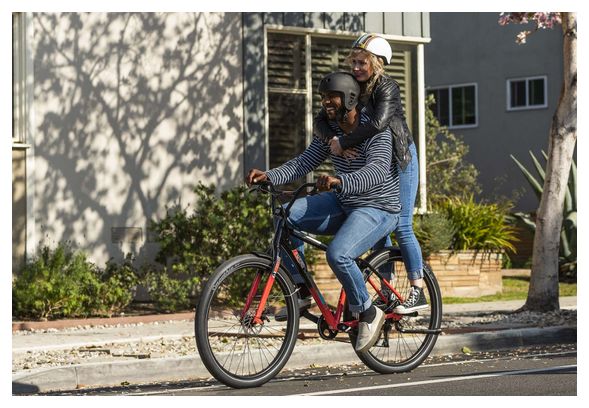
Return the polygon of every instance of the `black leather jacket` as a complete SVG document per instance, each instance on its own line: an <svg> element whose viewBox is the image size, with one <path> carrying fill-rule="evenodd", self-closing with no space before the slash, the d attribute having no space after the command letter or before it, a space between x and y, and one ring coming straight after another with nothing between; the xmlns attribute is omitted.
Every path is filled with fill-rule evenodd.
<svg viewBox="0 0 589 408"><path fill-rule="evenodd" d="M367 111L370 121L358 127L346 137L339 140L342 148L346 149L357 145L376 134L385 130L387 126L391 128L393 137L393 153L403 171L411 159L409 147L413 140L405 119L405 115L398 83L388 76L382 75L377 82L366 104ZM332 138L335 134L328 124L328 118L323 107L314 118L314 131L316 135L327 140Z"/></svg>

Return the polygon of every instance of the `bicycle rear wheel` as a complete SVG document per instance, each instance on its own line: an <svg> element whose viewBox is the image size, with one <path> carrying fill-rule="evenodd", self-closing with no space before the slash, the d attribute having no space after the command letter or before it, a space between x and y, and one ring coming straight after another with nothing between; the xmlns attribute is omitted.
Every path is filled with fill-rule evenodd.
<svg viewBox="0 0 589 408"><path fill-rule="evenodd" d="M279 269L261 316L261 322L255 322L255 315L266 283L272 272L272 259L249 254L236 257L222 264L213 274L203 290L196 312L195 325L196 344L203 363L212 375L221 382L233 388L257 387L272 379L285 365L293 350L298 332L299 319L295 289L288 274L281 268ZM274 319L274 313L284 307L287 312L287 320L279 322ZM247 298L251 299L251 304L246 308Z"/></svg>
<svg viewBox="0 0 589 408"><path fill-rule="evenodd" d="M442 312L441 292L436 279L428 265L424 265L424 293L428 302L428 308L419 311L414 315L406 315L399 319L390 318L385 321L377 342L372 348L363 353L357 353L358 357L371 369L380 373L397 373L411 371L422 363L430 353L436 342L441 324ZM394 274L390 282L404 300L409 294L410 285L401 254L398 249L385 249L374 254L367 260L375 270L381 273L388 271ZM377 291L367 282L367 289L374 302L378 299ZM390 304L381 306L389 314L395 305ZM350 332L351 343L355 346L356 333ZM372 278L373 282L379 282L379 278L373 273Z"/></svg>

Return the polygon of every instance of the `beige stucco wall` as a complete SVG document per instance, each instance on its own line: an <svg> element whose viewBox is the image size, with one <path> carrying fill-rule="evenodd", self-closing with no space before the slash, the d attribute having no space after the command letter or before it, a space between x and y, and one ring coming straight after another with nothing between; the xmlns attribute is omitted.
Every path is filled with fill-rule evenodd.
<svg viewBox="0 0 589 408"><path fill-rule="evenodd" d="M243 136L241 15L237 13L155 13L133 14L105 13L59 14L35 13L32 20L34 27L33 59L34 65L34 133L30 141L33 145L34 165L29 183L35 183L32 207L33 235L36 242L70 241L87 252L101 266L112 256L119 258L129 251L146 258L153 256L153 244L148 242L147 220L164 214L166 206L180 201L185 206L194 201L193 187L200 181L217 184L219 189L229 188L241 182L243 175ZM122 231L123 243L112 243L114 236Z"/></svg>
<svg viewBox="0 0 589 408"><path fill-rule="evenodd" d="M25 153L25 149L13 149L12 152L12 273L13 277L18 274L24 263L25 258L26 242L25 238L26 230L26 197L25 180L26 176Z"/></svg>

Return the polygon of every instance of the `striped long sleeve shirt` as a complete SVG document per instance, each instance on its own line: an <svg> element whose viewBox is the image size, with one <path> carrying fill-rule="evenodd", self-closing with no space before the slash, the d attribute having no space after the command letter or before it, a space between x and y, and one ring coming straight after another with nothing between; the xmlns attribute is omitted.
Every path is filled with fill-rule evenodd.
<svg viewBox="0 0 589 408"><path fill-rule="evenodd" d="M277 185L286 184L304 176L318 167L323 161L329 157L334 165L336 176L342 180L341 190L336 193L343 207L372 207L391 212L399 212L401 208L399 197L399 180L396 163L392 161L392 136L388 127L387 130L374 136L353 148L357 154L353 159L347 159L330 153L329 144L316 136L305 151L295 158L276 168L267 171L266 173L271 182ZM341 139L347 137L335 123L330 121L330 125ZM366 114L361 113L361 123L367 120Z"/></svg>

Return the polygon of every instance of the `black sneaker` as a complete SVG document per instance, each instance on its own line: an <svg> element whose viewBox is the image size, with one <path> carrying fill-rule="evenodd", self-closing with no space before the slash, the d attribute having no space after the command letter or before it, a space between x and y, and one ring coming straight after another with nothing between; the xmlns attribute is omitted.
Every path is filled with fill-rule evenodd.
<svg viewBox="0 0 589 408"><path fill-rule="evenodd" d="M388 299L386 303L382 300L379 295L373 302L375 306L386 312L390 312L394 308L400 304L400 302L396 295L387 287L381 289L381 293Z"/></svg>
<svg viewBox="0 0 589 408"><path fill-rule="evenodd" d="M309 309L312 303L312 297L308 296L310 297L300 298L298 300L299 314L308 309ZM288 308L284 307L279 310L276 313L274 317L276 321L282 322L287 320L287 309Z"/></svg>
<svg viewBox="0 0 589 408"><path fill-rule="evenodd" d="M408 314L420 310L428 308L427 301L424 294L423 289L412 285L409 295L405 301L401 304L397 306L393 309L393 312L399 314Z"/></svg>

